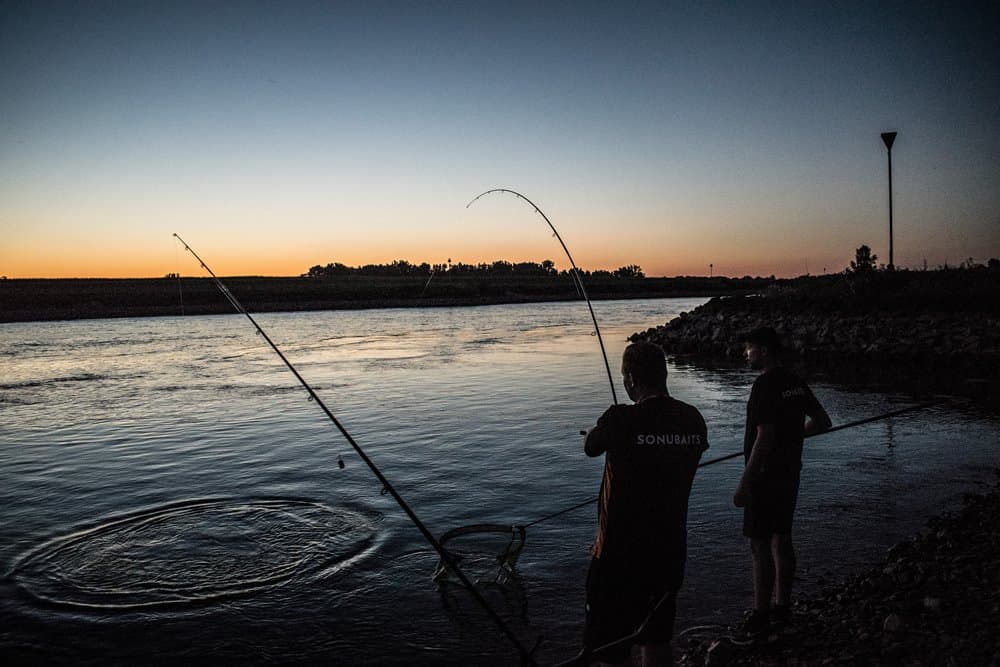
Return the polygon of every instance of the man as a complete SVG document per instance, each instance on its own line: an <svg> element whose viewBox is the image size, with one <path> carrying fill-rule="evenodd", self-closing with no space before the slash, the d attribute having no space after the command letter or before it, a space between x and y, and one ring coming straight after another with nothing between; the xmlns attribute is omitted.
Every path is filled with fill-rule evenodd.
<svg viewBox="0 0 1000 667"><path fill-rule="evenodd" d="M631 635L646 622L642 635L594 658L619 665L628 662L632 643L640 645L642 665L671 664L670 644L676 609L676 594L682 582L686 555L686 524L689 494L700 456L708 446L706 423L696 408L670 397L666 388L667 370L662 348L642 341L628 346L623 354L622 369L624 388L634 404L612 406L602 415L593 429L586 433L584 448L589 457L606 456L599 498L598 525L587 582L587 606L584 644L586 652Z"/></svg>
<svg viewBox="0 0 1000 667"><path fill-rule="evenodd" d="M791 536L792 521L798 494L802 451L804 437L824 431L831 427L831 420L808 386L780 364L781 343L773 327L760 327L744 336L746 358L749 366L761 372L753 385L748 403L744 444L745 468L733 500L736 507L744 507L744 536L750 538L754 595L753 608L747 616L739 638L752 641L768 633L772 620L778 627L789 621L791 590L797 564ZM771 607L772 593L775 604Z"/></svg>

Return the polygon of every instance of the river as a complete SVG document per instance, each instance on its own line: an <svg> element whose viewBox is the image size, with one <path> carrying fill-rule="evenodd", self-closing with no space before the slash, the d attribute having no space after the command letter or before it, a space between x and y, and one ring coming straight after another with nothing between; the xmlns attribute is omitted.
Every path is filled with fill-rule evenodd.
<svg viewBox="0 0 1000 667"><path fill-rule="evenodd" d="M465 592L430 581L438 557L404 513L245 318L221 316L0 324L0 653L18 661L52 664L221 663L268 664L517 664L517 651ZM591 425L613 397L586 305L580 302L475 307L260 314L260 324L434 534L468 523L524 524L597 495L602 462L583 456L579 430ZM992 479L998 448L997 419L958 402L808 440L796 529L801 589L820 587L881 556L888 546L920 528L927 517ZM548 665L576 654L583 618L583 585L595 523L594 505L529 527L513 582L483 589L489 601L526 646L541 640L535 659ZM741 467L738 459L700 469L692 491L687 579L679 603L678 628L736 621L750 598L747 548L740 534L741 514L729 501ZM709 458L739 450L752 372L669 363L671 394L700 408L709 425ZM617 369L627 336L697 307L703 298L595 302L619 399L626 401ZM809 378L836 425L927 399L898 391L843 386Z"/></svg>

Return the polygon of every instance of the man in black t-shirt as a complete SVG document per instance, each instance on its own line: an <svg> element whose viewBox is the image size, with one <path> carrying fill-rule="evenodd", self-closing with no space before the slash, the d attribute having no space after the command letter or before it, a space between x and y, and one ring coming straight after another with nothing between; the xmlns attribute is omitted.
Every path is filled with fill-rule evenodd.
<svg viewBox="0 0 1000 667"><path fill-rule="evenodd" d="M744 336L749 366L762 372L753 385L748 403L744 443L745 469L734 497L734 505L745 508L743 534L750 539L753 571L754 605L745 622L742 633L749 641L767 632L772 619L779 624L787 622L796 560L791 538L792 521L798 494L803 437L824 431L831 426L830 418L805 383L780 364L780 339L773 328L761 327ZM772 592L776 603L771 609Z"/></svg>
<svg viewBox="0 0 1000 667"><path fill-rule="evenodd" d="M701 453L708 447L706 423L696 408L670 397L666 387L667 368L662 348L646 342L629 345L623 354L622 369L624 386L634 404L611 406L599 419L596 426L585 435L585 453L593 458L605 453L605 463L599 498L597 534L591 550L592 559L587 581L587 607L584 647L590 650L633 634L648 619L645 630L634 642L642 651L644 664L670 664L670 645L676 608L676 594L682 582L686 555L686 524L689 493ZM608 654L597 656L599 660L623 662L628 658L631 644L627 643Z"/></svg>

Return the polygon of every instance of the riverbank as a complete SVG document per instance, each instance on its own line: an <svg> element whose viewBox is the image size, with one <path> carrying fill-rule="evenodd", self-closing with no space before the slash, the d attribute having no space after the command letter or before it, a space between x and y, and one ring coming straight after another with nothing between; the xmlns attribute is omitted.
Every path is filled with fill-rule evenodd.
<svg viewBox="0 0 1000 667"><path fill-rule="evenodd" d="M1000 480L985 494L966 494L961 510L941 514L928 522L926 530L891 548L882 562L814 595L797 598L793 607L790 627L750 646L738 646L725 636L678 637L677 643L682 652L677 665L705 665L1000 665L1000 642L996 631L1000 622Z"/></svg>
<svg viewBox="0 0 1000 667"><path fill-rule="evenodd" d="M950 384L945 389L974 397L997 394L1000 371L1000 271L953 270L929 272L902 272L873 276L841 276L819 279L802 279L770 288L752 296L719 297L662 325L632 335L631 340L648 340L661 346L669 356L726 364L739 362L743 355L742 334L757 327L772 326L784 338L786 361L838 377L846 369L898 376L895 383L911 384L913 376L923 377L924 389L933 390L941 380Z"/></svg>
<svg viewBox="0 0 1000 667"><path fill-rule="evenodd" d="M226 277L221 280L250 312L283 312L385 308L430 308L579 300L583 297L569 275L513 277L445 276L390 276L350 275L325 278ZM132 317L180 316L233 313L234 309L210 278L166 278L140 279L0 279L0 322L17 322ZM757 291L774 282L768 278L609 278L589 279L585 287L592 300L691 297L745 294Z"/></svg>

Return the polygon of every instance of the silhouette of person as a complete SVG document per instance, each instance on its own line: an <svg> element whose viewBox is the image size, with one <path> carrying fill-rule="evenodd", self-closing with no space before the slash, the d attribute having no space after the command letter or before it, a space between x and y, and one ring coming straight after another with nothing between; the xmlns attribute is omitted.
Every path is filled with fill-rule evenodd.
<svg viewBox="0 0 1000 667"><path fill-rule="evenodd" d="M781 341L774 328L760 327L744 335L745 355L750 367L761 372L753 385L748 403L744 441L745 468L733 499L735 506L744 508L743 534L750 540L754 596L753 605L736 639L751 641L769 632L772 621L779 627L790 621L790 604L796 561L791 535L792 522L798 494L804 437L827 430L831 425L830 418L807 385L780 363ZM771 607L772 593L775 604Z"/></svg>
<svg viewBox="0 0 1000 667"><path fill-rule="evenodd" d="M622 664L630 658L631 645L639 645L642 665L671 664L670 642L676 611L676 594L682 583L686 558L687 516L689 494L699 459L708 446L706 423L697 409L670 396L667 390L667 367L661 347L641 341L628 346L624 352L621 370L626 391L633 404L610 406L586 434L583 448L589 457L606 456L599 497L597 533L591 550L592 558L586 585L587 599L583 654L633 634L644 624L644 632L609 651L603 651L593 657L605 663Z"/></svg>

